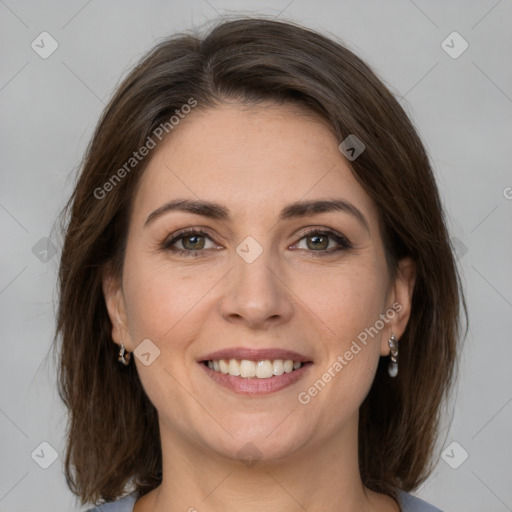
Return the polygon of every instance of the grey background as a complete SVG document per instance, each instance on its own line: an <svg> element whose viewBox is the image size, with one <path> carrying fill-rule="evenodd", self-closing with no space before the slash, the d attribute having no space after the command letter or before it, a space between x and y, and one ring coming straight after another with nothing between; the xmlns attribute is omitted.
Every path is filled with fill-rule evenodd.
<svg viewBox="0 0 512 512"><path fill-rule="evenodd" d="M0 398L0 512L79 510L65 483L62 468L66 415L55 388L55 368L48 354L54 329L56 270L59 254L41 253L40 239L50 237L58 252L61 240L51 229L73 183L74 175L104 104L122 77L156 39L227 13L264 14L292 20L341 38L376 70L400 99L414 121L430 153L447 210L450 229L456 245L469 306L470 328L464 349L453 423L442 430L438 455L448 447L445 456L452 464L460 462L464 449L470 456L455 470L441 457L431 476L415 493L447 512L512 511L512 385L510 376L512 312L511 234L512 194L511 152L512 140L512 74L510 66L512 4L511 0L453 1L394 0L389 2L369 1L284 0L272 2L207 0L181 1L53 1L47 2L0 0L1 67L0 86L1 132L0 222L2 230L0 290L1 323ZM32 41L45 30L60 44L56 52L44 60L31 47ZM454 60L442 49L441 42L455 30L470 44L464 53ZM60 457L45 470L41 466L51 453L41 442L49 443Z"/></svg>

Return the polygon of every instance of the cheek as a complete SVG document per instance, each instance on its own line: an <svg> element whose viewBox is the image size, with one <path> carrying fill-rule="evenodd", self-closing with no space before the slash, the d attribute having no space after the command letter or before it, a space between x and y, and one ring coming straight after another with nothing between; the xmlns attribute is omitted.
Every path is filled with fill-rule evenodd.
<svg viewBox="0 0 512 512"><path fill-rule="evenodd" d="M151 258L142 251L136 252L128 246L123 285L128 317L128 326L135 343L147 338L163 341L169 337L173 338L173 345L185 336L185 330L200 330L199 312L206 316L205 307L213 308L211 302L216 293L213 289L223 278L228 279L226 266L206 262L204 266L194 263L189 267L183 263L173 266L168 262ZM321 338L331 340L329 352L334 348L341 350L362 331L375 323L385 304L385 269L380 267L375 256L368 251L363 255L357 255L336 266L310 266L306 269L289 268L282 275L291 291L278 286L280 293L289 293L288 300L295 302L295 313L303 317L311 317ZM300 323L303 318L294 318L292 322ZM218 296L215 302L222 299Z"/></svg>
<svg viewBox="0 0 512 512"><path fill-rule="evenodd" d="M385 308L386 288L386 272L374 263L354 265L330 274L328 287L326 281L319 281L315 294L310 295L309 305L321 320L317 325L323 327L323 347L325 355L314 376L303 390L304 394L300 398L299 403L308 402L310 407L332 427L347 418L360 407L372 384L380 357L380 342L382 334L382 323L379 319Z"/></svg>
<svg viewBox="0 0 512 512"><path fill-rule="evenodd" d="M217 275L211 272L195 272L190 269L171 265L164 261L157 262L157 258L152 258L142 252L132 252L125 260L125 275L123 284L128 320L128 328L135 345L145 338L149 338L162 348L166 345L166 350L173 350L179 348L181 343L193 336L193 331L198 329L200 325L197 321L191 321L201 308L202 301L218 279ZM164 343L172 339L172 344Z"/></svg>
<svg viewBox="0 0 512 512"><path fill-rule="evenodd" d="M337 345L342 348L366 328L374 325L380 314L384 312L387 288L386 276L385 271L378 266L374 260L365 262L361 259L357 264L348 264L339 268L326 271L323 277L318 276L314 279L302 278L297 283L298 294L302 297L307 297L306 304L325 323L326 331Z"/></svg>

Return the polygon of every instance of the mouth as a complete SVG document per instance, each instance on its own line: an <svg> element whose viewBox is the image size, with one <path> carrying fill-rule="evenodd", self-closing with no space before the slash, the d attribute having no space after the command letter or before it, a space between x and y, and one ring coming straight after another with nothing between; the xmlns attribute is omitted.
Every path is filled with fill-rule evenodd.
<svg viewBox="0 0 512 512"><path fill-rule="evenodd" d="M216 352L202 358L198 362L206 373L214 382L239 394L248 395L267 395L295 383L305 375L314 363L306 357L295 352L275 349L264 350L244 349L230 349Z"/></svg>
<svg viewBox="0 0 512 512"><path fill-rule="evenodd" d="M308 362L294 361L291 359L280 359L268 360L270 359L256 361L244 359L240 360L234 359L221 359L217 360L209 360L201 362L211 370L218 373L247 379L248 378L267 379L276 376L280 376L286 373L291 373L300 369L304 365Z"/></svg>

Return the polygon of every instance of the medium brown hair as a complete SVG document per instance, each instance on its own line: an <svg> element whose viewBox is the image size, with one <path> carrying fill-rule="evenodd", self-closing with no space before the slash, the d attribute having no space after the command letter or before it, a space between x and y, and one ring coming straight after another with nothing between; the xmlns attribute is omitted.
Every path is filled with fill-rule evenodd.
<svg viewBox="0 0 512 512"><path fill-rule="evenodd" d="M126 77L105 109L86 152L77 183L63 213L67 222L59 272L59 305L55 341L60 338L58 392L70 412L65 462L67 484L83 503L114 500L126 494L126 484L131 484L140 497L161 484L162 460L157 412L143 389L134 364L124 367L117 360L118 347L111 339L111 325L102 290L102 274L106 269L121 277L130 208L141 176L149 161L149 156L114 184L101 199L95 195L165 121L193 98L200 109L212 108L228 100L251 105L264 101L301 105L327 122L340 143L352 133L365 144L365 151L350 164L353 174L377 207L390 273L395 276L398 260L409 255L416 263L416 278L409 322L400 342L399 375L393 380L386 372L387 359L381 358L373 384L360 409L359 460L362 482L370 489L396 497L395 489L413 490L430 475L442 406L454 384L461 336L460 306L466 306L440 198L426 151L403 108L369 66L341 43L293 23L254 18L241 18L216 24L204 38L196 34L177 34L158 43Z"/></svg>

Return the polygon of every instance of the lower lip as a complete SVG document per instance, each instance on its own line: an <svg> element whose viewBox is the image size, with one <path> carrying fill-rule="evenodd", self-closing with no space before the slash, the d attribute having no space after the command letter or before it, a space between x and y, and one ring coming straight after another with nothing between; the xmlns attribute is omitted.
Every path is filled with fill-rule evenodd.
<svg viewBox="0 0 512 512"><path fill-rule="evenodd" d="M199 363L207 374L217 383L239 394L246 395L266 395L282 389L296 382L304 376L313 364L309 362L304 364L300 368L289 373L284 373L281 375L263 379L257 378L244 378L221 373L211 369L205 363Z"/></svg>

